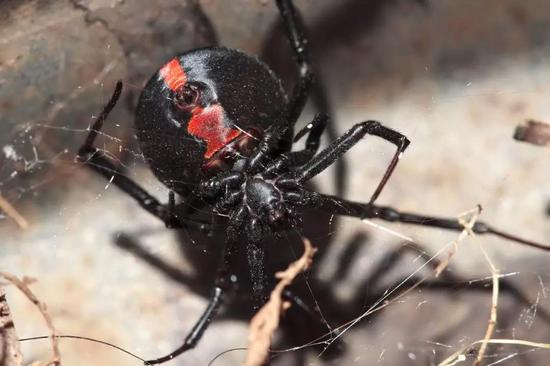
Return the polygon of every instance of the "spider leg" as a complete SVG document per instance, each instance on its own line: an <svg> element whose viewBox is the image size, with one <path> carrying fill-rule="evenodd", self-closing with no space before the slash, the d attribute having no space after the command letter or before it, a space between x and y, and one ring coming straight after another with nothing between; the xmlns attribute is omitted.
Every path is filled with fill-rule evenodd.
<svg viewBox="0 0 550 366"><path fill-rule="evenodd" d="M310 69L310 73L314 75L314 80L309 91L309 97L315 109L321 114L332 116L333 114L327 95L325 84L322 78L322 74L316 66L314 62L310 61L307 49L302 48L301 53L307 52L303 58ZM272 29L268 38L264 44L262 52L263 58L275 60L278 57L279 47L273 48L274 37L279 37L281 32L285 32L289 41L296 37L289 36L290 30L286 23L282 21L277 26ZM335 181L336 191L339 196L342 196L345 190L345 178L347 170L347 165L345 159L341 159L335 163ZM332 118L329 118L329 122L325 125L317 125L312 132L312 139L315 135L318 143L322 134L325 130L329 141L336 139L337 135ZM309 42L306 43L307 39L302 35L302 44L311 50ZM300 15L298 9L293 8L294 12ZM304 26L300 23L298 23L299 28ZM283 5L288 9L291 5ZM296 54L296 48L292 50ZM303 63L297 62L301 65Z"/></svg>
<svg viewBox="0 0 550 366"><path fill-rule="evenodd" d="M254 173L261 166L269 155L280 146L282 140L291 133L298 118L302 112L307 100L311 86L313 82L313 74L309 55L309 51L301 20L291 0L277 0L276 3L280 13L288 38L293 50L298 64L299 78L297 83L292 93L291 99L289 103L284 123L275 124L281 127L266 132L254 154L249 158L247 172ZM320 137L326 125L322 124L317 126L313 132L312 139Z"/></svg>
<svg viewBox="0 0 550 366"><path fill-rule="evenodd" d="M195 347L212 320L217 314L227 292L231 286L231 283L229 271L236 254L236 241L229 241L226 245L223 262L219 268L214 288L206 308L200 317L186 337L182 345L168 355L156 359L145 361L144 364L149 365L164 363Z"/></svg>
<svg viewBox="0 0 550 366"><path fill-rule="evenodd" d="M110 99L93 125L84 143L80 148L76 157L76 161L81 163L101 175L124 192L136 200L140 205L144 209L164 222L167 227L173 228L194 227L202 231L209 231L209 223L197 221L189 218L176 218L173 214L174 198L169 199L171 203L167 206L162 204L135 182L121 173L118 167L111 163L94 145L95 140L101 129L105 120L116 104L121 94L123 82L119 81Z"/></svg>
<svg viewBox="0 0 550 366"><path fill-rule="evenodd" d="M218 199L228 189L237 189L241 185L244 180L244 175L240 172L228 171L217 176L209 179L200 183L196 191L192 192L192 196L196 196L202 200L210 200L210 201Z"/></svg>
<svg viewBox="0 0 550 366"><path fill-rule="evenodd" d="M298 82L294 89L290 103L287 118L288 124L293 127L301 113L304 107L308 97L310 88L313 82L313 74L309 55L308 42L304 34L302 22L291 0L277 0L276 3L282 18L282 19L287 36L295 54L296 60L298 64L299 78ZM320 134L325 127L322 126Z"/></svg>
<svg viewBox="0 0 550 366"><path fill-rule="evenodd" d="M333 214L356 217L363 219L379 219L392 222L400 222L409 224L434 227L457 231L461 231L465 228L457 219L451 218L445 218L423 215L414 213L400 212L392 207L375 205L370 203L363 203L346 200L333 196L310 192L306 205L313 205L318 206L322 210ZM550 245L546 245L521 238L511 234L506 233L494 228L483 221L476 221L472 227L472 231L477 234L491 234L512 241L543 250L550 251Z"/></svg>
<svg viewBox="0 0 550 366"><path fill-rule="evenodd" d="M265 251L261 244L252 242L247 244L247 256L252 284L252 294L254 303L254 307L259 309L267 300L266 287L266 277L264 271Z"/></svg>
<svg viewBox="0 0 550 366"><path fill-rule="evenodd" d="M146 365L150 365L163 363L169 361L183 353L195 347L198 342L209 325L212 319L218 311L223 299L224 291L221 287L216 286L213 291L206 309L195 324L192 329L186 337L183 344L173 352L165 356L152 360L148 360L143 363Z"/></svg>
<svg viewBox="0 0 550 366"><path fill-rule="evenodd" d="M383 177L371 198L370 203L375 201L384 187L400 159L402 154L409 144L409 140L403 135L396 131L386 127L376 121L365 121L357 124L336 140L331 143L328 147L315 156L303 166L295 171L295 178L299 183L303 183L309 180L324 170L347 152L352 147L360 141L364 136L368 134L380 137L392 143L397 146L397 150L392 159Z"/></svg>
<svg viewBox="0 0 550 366"><path fill-rule="evenodd" d="M335 129L334 119L330 116L335 116L329 102L323 80L321 78L322 74L316 72L316 79L312 91L312 96L311 94L312 101L319 111L320 114L327 116L328 120L326 124L326 135L328 137L328 141L334 141L337 137L337 133ZM339 196L343 196L346 190L347 164L345 156L336 161L334 165L335 193ZM312 134L317 140L318 145L325 126L318 127L321 131L317 132L312 131Z"/></svg>
<svg viewBox="0 0 550 366"><path fill-rule="evenodd" d="M318 113L313 120L313 121L308 124L297 133L294 138L294 143L301 139L305 134L309 133L305 146L304 150L309 152L313 156L318 150L320 143L320 138L325 128L328 124L329 118L327 114Z"/></svg>
<svg viewBox="0 0 550 366"><path fill-rule="evenodd" d="M294 143L309 133L305 149L298 151L293 151L282 154L266 166L263 173L268 176L276 177L280 173L292 167L300 166L308 162L314 155L318 149L320 136L314 135L320 130L316 130L316 126L325 125L327 124L327 116L322 114L318 114L311 123L310 123L297 133L294 139Z"/></svg>

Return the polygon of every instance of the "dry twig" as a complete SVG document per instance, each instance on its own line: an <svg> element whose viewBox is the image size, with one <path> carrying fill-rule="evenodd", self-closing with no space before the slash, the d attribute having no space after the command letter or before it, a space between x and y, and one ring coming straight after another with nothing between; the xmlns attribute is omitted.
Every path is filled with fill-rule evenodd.
<svg viewBox="0 0 550 366"><path fill-rule="evenodd" d="M61 364L60 359L60 355L56 333L52 320L49 314L48 314L46 305L37 298L27 285L26 281L22 280L11 274L6 272L0 271L0 276L3 277L18 288L39 310L46 323L48 328L50 331L50 337L52 352L52 356L50 360L44 365L49 366L58 366Z"/></svg>
<svg viewBox="0 0 550 366"><path fill-rule="evenodd" d="M28 228L29 226L28 221L11 205L9 201L8 201L0 195L0 210L1 210L9 217L14 220L17 225L23 230Z"/></svg>
<svg viewBox="0 0 550 366"><path fill-rule="evenodd" d="M250 321L249 334L249 345L246 359L245 366L260 366L264 364L268 354L272 336L278 327L281 313L290 306L289 302L283 301L282 297L282 293L285 287L289 285L299 273L306 270L310 265L316 249L312 247L310 241L304 238L304 253L299 259L289 265L285 271L276 273L275 276L280 280L271 293L268 301L256 314Z"/></svg>

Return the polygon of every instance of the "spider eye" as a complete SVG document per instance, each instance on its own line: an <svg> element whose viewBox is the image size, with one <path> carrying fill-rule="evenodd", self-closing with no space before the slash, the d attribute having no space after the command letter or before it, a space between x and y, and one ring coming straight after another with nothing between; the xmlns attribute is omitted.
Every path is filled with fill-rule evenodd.
<svg viewBox="0 0 550 366"><path fill-rule="evenodd" d="M174 100L175 105L180 109L186 111L190 110L197 105L200 97L200 91L197 86L190 84L186 84L178 89L175 93Z"/></svg>

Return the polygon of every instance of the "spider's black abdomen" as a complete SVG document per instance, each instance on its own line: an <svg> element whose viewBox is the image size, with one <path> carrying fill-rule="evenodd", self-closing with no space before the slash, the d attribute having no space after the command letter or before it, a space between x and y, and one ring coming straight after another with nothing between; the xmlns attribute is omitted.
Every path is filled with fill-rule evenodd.
<svg viewBox="0 0 550 366"><path fill-rule="evenodd" d="M218 98L222 104L229 118L241 128L258 127L265 129L282 118L282 113L288 102L280 80L269 68L266 64L256 58L239 51L225 48L214 48L194 52L207 52L209 63L208 75L216 82Z"/></svg>
<svg viewBox="0 0 550 366"><path fill-rule="evenodd" d="M173 59L156 72L144 88L139 101L136 118L137 137L144 155L157 177L166 185L180 194L186 194L204 177L232 167L231 155L240 156L248 154L255 140L275 123L286 123L283 117L286 110L287 99L280 81L264 63L255 58L238 51L225 48L203 48L183 54Z"/></svg>

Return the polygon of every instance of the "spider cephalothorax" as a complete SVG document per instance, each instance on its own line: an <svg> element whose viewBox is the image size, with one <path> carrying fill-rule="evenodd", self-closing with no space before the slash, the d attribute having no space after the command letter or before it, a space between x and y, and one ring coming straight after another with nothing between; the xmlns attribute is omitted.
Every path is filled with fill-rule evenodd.
<svg viewBox="0 0 550 366"><path fill-rule="evenodd" d="M225 187L221 200L215 193L209 199L216 201L215 208L218 213L230 217L230 223L228 235L235 236L244 232L251 241L257 242L265 235L271 234L277 235L284 230L295 225L298 219L296 205L303 200L302 190L300 186L295 183L293 179L286 179L282 177L274 177L261 173L251 175L243 172L235 172L227 177L233 181Z"/></svg>

